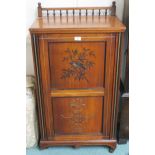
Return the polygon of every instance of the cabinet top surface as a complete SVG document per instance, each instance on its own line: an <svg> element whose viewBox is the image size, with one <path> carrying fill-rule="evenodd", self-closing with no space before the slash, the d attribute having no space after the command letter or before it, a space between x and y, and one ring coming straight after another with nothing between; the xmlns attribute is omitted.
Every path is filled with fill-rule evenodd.
<svg viewBox="0 0 155 155"><path fill-rule="evenodd" d="M67 16L69 17L64 16L60 17L61 16L55 16L55 18L53 17L41 17L37 18L30 28L30 32L33 33L45 33L70 32L70 33L75 31L78 32L82 32L80 31L86 32L90 31L91 32L102 32L106 33L115 32L123 32L125 31L125 27L119 19L115 16L80 16L82 17L76 16Z"/></svg>

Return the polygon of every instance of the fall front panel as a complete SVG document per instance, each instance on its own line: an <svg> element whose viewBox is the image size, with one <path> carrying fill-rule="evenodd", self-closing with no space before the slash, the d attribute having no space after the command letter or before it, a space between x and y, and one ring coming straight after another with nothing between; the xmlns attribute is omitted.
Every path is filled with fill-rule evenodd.
<svg viewBox="0 0 155 155"><path fill-rule="evenodd" d="M44 96L46 127L47 135L48 139L53 140L58 140L60 136L65 140L71 136L72 141L77 136L88 136L87 140L88 139L94 139L97 135L98 139L102 139L109 138L110 129L111 101L110 102L111 97L110 94L112 94L110 83L112 77L113 65L111 56L114 55L113 42L110 37L103 40L93 41L86 41L80 42L70 41L66 40L65 42L58 40L57 41L50 39L49 40L43 39L40 40L40 49L41 53L40 57L41 61L42 77ZM80 98L83 100L87 98L84 102L87 106L88 112L90 108L89 105L93 105L93 109L89 118L93 116L97 116L97 120L95 117L91 120L88 119L86 125L84 125L84 128L75 128L78 130L73 129L72 123L75 118L80 120L76 122L84 122L83 117L78 114L73 115L70 113L63 115L60 114L64 113L71 111L69 104L73 98ZM63 72L69 69L72 72L66 77L66 72ZM77 78L76 79L75 72L78 72ZM85 115L87 116L87 112L84 110ZM59 114L59 110L63 112ZM82 76L80 79L78 75ZM95 96L93 92L96 92ZM57 117L58 113L60 117ZM81 93L84 91L86 93Z"/></svg>
<svg viewBox="0 0 155 155"><path fill-rule="evenodd" d="M48 46L49 58L50 68L51 88L54 89L72 89L85 88L89 88L104 87L105 57L105 53L106 43L102 41L94 42L89 41L85 42L48 42Z"/></svg>

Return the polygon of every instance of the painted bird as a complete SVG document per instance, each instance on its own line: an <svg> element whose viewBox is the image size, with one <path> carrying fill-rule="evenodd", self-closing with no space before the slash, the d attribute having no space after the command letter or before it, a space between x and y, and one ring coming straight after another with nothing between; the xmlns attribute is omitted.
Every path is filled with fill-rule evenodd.
<svg viewBox="0 0 155 155"><path fill-rule="evenodd" d="M80 62L73 61L69 63L71 64L71 65L76 68L81 68L85 70L86 69L82 63Z"/></svg>

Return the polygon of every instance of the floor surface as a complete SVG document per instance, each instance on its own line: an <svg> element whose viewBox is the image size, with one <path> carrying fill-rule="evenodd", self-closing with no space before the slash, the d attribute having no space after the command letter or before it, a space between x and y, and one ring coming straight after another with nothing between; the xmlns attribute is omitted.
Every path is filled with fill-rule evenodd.
<svg viewBox="0 0 155 155"><path fill-rule="evenodd" d="M76 148L70 147L52 147L45 149L41 150L37 147L28 149L26 151L26 155L128 155L129 153L129 145L128 143L126 144L117 145L117 147L113 153L109 153L109 151L108 147L98 146L92 146Z"/></svg>

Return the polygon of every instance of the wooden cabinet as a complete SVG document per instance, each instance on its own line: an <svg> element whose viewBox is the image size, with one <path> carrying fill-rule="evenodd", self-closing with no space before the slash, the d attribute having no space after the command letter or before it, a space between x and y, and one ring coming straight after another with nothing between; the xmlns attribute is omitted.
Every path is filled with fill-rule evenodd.
<svg viewBox="0 0 155 155"><path fill-rule="evenodd" d="M117 116L119 77L120 55L121 54L120 47L121 34L125 29L124 25L114 16L115 6L114 2L112 7L93 8L63 8L63 10L59 9L60 15L55 15L55 9L51 8L42 8L40 3L38 7L38 17L30 29L31 36L36 79L37 97L37 104L40 132L40 140L39 144L41 148L58 145L72 145L76 147L83 145L106 145L113 149L116 147L116 136L115 138ZM87 13L88 10L99 10L99 14L97 15ZM110 10L113 15L101 14L102 10ZM86 9L86 15L81 16L80 11ZM42 12L47 11L47 17L44 17ZM60 14L66 9L67 14L65 15ZM72 9L73 15L72 16L67 13ZM73 14L78 11L79 11L79 15L75 15ZM52 16L48 15L51 10Z"/></svg>

